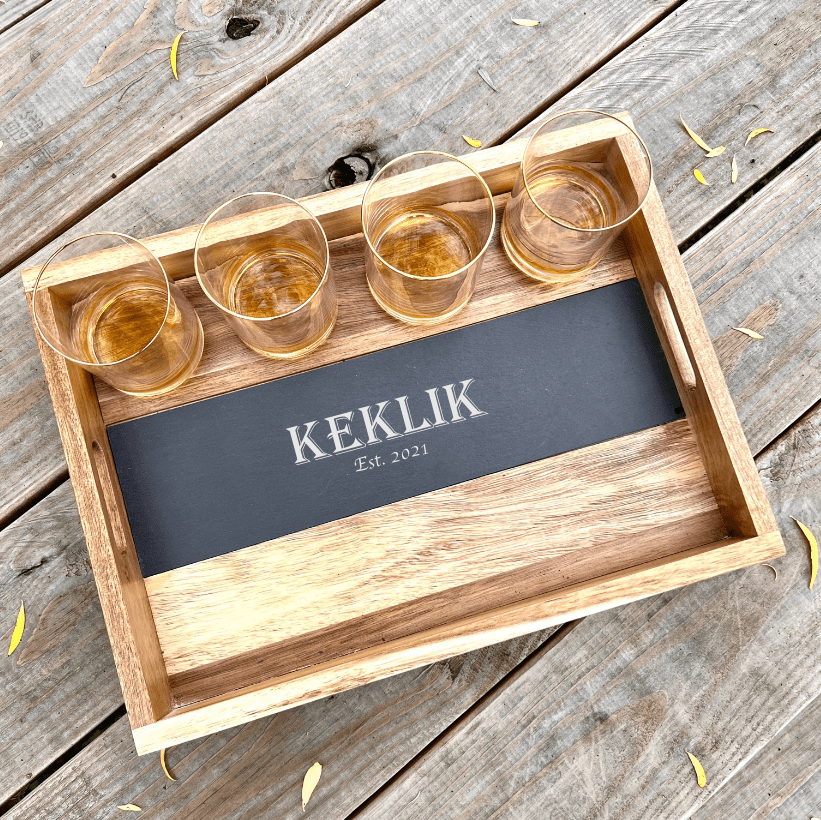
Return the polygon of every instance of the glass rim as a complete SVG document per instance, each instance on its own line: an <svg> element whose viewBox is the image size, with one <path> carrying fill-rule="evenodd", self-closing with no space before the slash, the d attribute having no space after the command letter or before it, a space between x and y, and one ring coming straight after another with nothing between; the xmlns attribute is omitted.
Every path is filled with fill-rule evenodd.
<svg viewBox="0 0 821 820"><path fill-rule="evenodd" d="M361 205L363 234L369 248L382 264L399 274L408 278L429 281L437 281L453 277L463 272L482 258L492 241L496 220L495 206L492 193L481 174L460 158L444 152L436 151L413 151L395 158L382 167L369 182L364 192ZM487 239L478 253L466 264L454 271L436 276L422 276L403 271L387 262L378 252L372 243L365 225L364 215L365 201L372 187L382 173L395 163L408 158L421 155L438 156L450 160L456 161L465 167L479 180L485 191L489 200L491 208L491 223Z"/></svg>
<svg viewBox="0 0 821 820"><path fill-rule="evenodd" d="M603 233L623 226L633 218L644 206L653 184L653 165L648 148L636 130L626 122L615 115L592 109L579 109L554 114L546 120L528 140L520 161L520 166L523 183L529 199L538 210L547 218L561 227L584 233ZM637 138L645 155L649 169L649 178L646 191L640 202L630 214L620 221L602 228L581 228L572 225L547 213L537 202L530 188L525 171L525 162L532 143L540 134L545 127L557 119L574 114L593 114L614 120L624 126Z"/></svg>
<svg viewBox="0 0 821 820"><path fill-rule="evenodd" d="M166 271L159 258L141 241L127 234L111 231L97 231L77 237L64 244L53 253L42 266L35 280L32 290L32 314L35 326L39 335L50 348L64 358L82 366L109 367L122 364L141 354L151 346L156 340L165 326L170 312L171 302L171 282ZM130 355L111 362L97 362L80 359L68 355L59 349L49 340L40 324L37 314L37 302L36 297L41 278L49 265L57 256L74 243L97 236L117 237L134 243L144 250L157 264L163 275L166 287L166 310L162 320L156 332L146 344Z"/></svg>
<svg viewBox="0 0 821 820"><path fill-rule="evenodd" d="M223 312L245 321L261 322L270 322L285 318L299 311L311 302L329 278L330 268L330 250L327 235L317 217L304 205L295 199L275 192L259 191L254 191L235 196L218 206L208 217L200 228L195 239L194 252L194 265L195 275L205 296ZM273 316L259 317L254 317L232 310L213 297L204 283L199 269L198 254L200 247L200 241L206 228L216 215L224 208L242 198L265 196L274 197L295 205L305 212L308 216L318 227L324 243L325 253L325 264L322 278L311 295L296 307L287 312Z"/></svg>

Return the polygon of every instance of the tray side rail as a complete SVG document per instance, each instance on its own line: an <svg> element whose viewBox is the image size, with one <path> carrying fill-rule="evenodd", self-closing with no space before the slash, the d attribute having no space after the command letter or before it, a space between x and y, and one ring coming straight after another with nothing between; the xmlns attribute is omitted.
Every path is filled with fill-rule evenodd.
<svg viewBox="0 0 821 820"><path fill-rule="evenodd" d="M170 687L154 622L131 534L91 374L56 353L36 334L40 353L53 404L96 583L128 714L133 729L152 723L168 713L171 707ZM53 298L45 307L40 321L54 322ZM31 293L27 295L31 312Z"/></svg>
<svg viewBox="0 0 821 820"><path fill-rule="evenodd" d="M682 261L655 184L651 182L644 208L626 225L624 236L636 273L674 377L687 416L690 421L707 475L730 535L747 539L779 531L756 468L688 276ZM619 137L613 142L612 157L616 168L627 184L639 187L646 174L643 158L632 141Z"/></svg>

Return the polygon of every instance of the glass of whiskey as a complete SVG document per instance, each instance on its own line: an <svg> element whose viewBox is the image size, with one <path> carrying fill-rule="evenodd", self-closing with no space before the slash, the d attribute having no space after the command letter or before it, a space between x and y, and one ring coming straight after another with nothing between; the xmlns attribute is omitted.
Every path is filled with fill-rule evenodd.
<svg viewBox="0 0 821 820"><path fill-rule="evenodd" d="M235 197L216 209L201 227L195 242L194 256L196 276L205 294L220 310L226 321L244 344L261 355L272 358L293 358L307 354L320 346L332 332L337 316L337 297L330 266L329 245L321 225L311 212L297 201L276 193L254 192Z"/></svg>
<svg viewBox="0 0 821 820"><path fill-rule="evenodd" d="M74 239L55 252L39 271L32 294L32 311L35 327L44 342L62 356L89 371L120 391L135 396L153 396L168 392L182 384L195 370L200 360L204 344L203 329L196 312L175 283L167 275L160 260L141 242L123 233L99 232Z"/></svg>
<svg viewBox="0 0 821 820"><path fill-rule="evenodd" d="M412 325L428 325L445 321L462 309L471 298L484 255L492 238L495 222L494 200L483 178L464 161L441 152L416 152L396 158L383 167L369 183L362 201L362 223L366 242L365 255L366 278L374 299L391 316Z"/></svg>
<svg viewBox="0 0 821 820"><path fill-rule="evenodd" d="M604 256L621 230L642 207L651 187L652 165L646 146L634 129L613 115L591 110L579 110L551 116L528 141L511 195L504 212L501 233L502 244L510 261L525 274L540 281L558 283L577 279L593 268Z"/></svg>

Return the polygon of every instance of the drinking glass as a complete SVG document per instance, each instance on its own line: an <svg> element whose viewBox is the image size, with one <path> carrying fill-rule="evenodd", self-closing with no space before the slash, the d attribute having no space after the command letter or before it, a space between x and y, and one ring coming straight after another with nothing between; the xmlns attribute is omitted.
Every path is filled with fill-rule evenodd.
<svg viewBox="0 0 821 820"><path fill-rule="evenodd" d="M362 222L366 245L366 277L373 297L384 310L396 318L413 325L435 324L447 320L466 305L472 295L483 258L491 239L495 223L495 213L492 195L481 176L460 159L440 152L416 152L399 157L385 165L367 186L362 203Z"/></svg>
<svg viewBox="0 0 821 820"><path fill-rule="evenodd" d="M624 226L643 206L652 182L652 165L646 146L634 129L615 116L592 110L582 110L555 115L545 122L527 143L512 194L504 212L501 236L503 246L510 261L527 275L544 282L561 282L576 279L595 266L603 257Z"/></svg>
<svg viewBox="0 0 821 820"><path fill-rule="evenodd" d="M96 375L121 392L137 396L152 396L168 392L181 384L192 374L200 360L204 343L203 329L196 312L177 286L167 275L161 263L147 247L132 237L120 233L102 232L80 237L66 244L53 254L37 274L32 297L32 309L35 326L42 339L59 354Z"/></svg>
<svg viewBox="0 0 821 820"><path fill-rule="evenodd" d="M304 355L320 346L332 332L337 316L336 290L330 270L328 242L322 227L310 211L293 199L276 193L254 192L235 197L219 207L209 216L197 235L194 254L196 275L205 294L221 311L224 318L244 344L261 355L273 358L293 358Z"/></svg>

